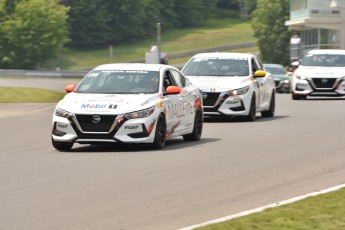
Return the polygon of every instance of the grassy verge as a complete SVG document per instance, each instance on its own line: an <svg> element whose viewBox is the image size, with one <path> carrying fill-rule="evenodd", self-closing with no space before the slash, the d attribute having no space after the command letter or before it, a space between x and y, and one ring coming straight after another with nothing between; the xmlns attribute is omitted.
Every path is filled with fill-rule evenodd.
<svg viewBox="0 0 345 230"><path fill-rule="evenodd" d="M67 93L55 91L43 89L34 88L20 87L0 87L0 103L51 103L58 102Z"/></svg>
<svg viewBox="0 0 345 230"><path fill-rule="evenodd" d="M164 31L162 27L161 44L161 50L169 54L201 49L209 47L214 47L226 45L233 45L256 41L253 35L253 31L249 21L244 21L228 19L214 19L197 28ZM156 43L156 37L154 34L151 38L126 44L120 45L112 44L113 50L113 57L109 58L109 46L102 49L82 51L70 50L65 50L60 53L60 58L59 62L63 69L75 70L92 68L100 64L115 62L126 62L145 58L145 52L149 51L152 44ZM172 59L169 63L176 63L178 62Z"/></svg>
<svg viewBox="0 0 345 230"><path fill-rule="evenodd" d="M336 230L345 229L345 189L340 189L340 190L317 196L307 198L297 202L275 208L268 209L261 212L238 218L228 221L199 228L196 229L201 230L298 230Z"/></svg>

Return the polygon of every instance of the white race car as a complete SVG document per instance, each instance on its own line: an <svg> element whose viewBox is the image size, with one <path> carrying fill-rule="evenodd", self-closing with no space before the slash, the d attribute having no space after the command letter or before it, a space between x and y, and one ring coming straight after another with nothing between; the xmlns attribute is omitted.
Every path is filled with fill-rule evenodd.
<svg viewBox="0 0 345 230"><path fill-rule="evenodd" d="M202 53L194 56L188 61L182 69L182 71L189 80L202 91L203 98L204 112L205 116L239 116L243 117L247 120L252 121L256 120L256 113L261 112L262 117L273 117L275 109L275 85L274 80L270 73L264 72L262 63L255 55L242 53Z"/></svg>
<svg viewBox="0 0 345 230"><path fill-rule="evenodd" d="M345 50L326 49L322 50L311 50L304 56L294 73L291 80L292 94L292 99L295 100L305 99L309 96L345 96Z"/></svg>
<svg viewBox="0 0 345 230"><path fill-rule="evenodd" d="M97 67L90 71L76 87L72 85L66 86L67 95L57 104L53 115L52 144L58 150L70 150L74 143L88 144L121 142L126 143L151 143L152 147L158 149L163 148L167 139L182 135L186 141L195 141L201 138L203 123L202 96L199 89L192 85L179 70L171 66L156 64L105 64Z"/></svg>

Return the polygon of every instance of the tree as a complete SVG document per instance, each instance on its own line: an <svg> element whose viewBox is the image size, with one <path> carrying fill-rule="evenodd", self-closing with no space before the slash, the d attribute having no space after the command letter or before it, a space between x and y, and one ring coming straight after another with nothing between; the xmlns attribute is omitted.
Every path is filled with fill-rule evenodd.
<svg viewBox="0 0 345 230"><path fill-rule="evenodd" d="M265 62L278 63L285 65L289 64L289 45L291 33L285 25L285 21L289 20L289 0L257 0L257 9L253 12L252 25L254 32L254 36L258 39L257 42L259 48L260 54L261 59Z"/></svg>
<svg viewBox="0 0 345 230"><path fill-rule="evenodd" d="M67 17L68 8L65 7L58 4L57 0L21 0L15 7L12 15L8 19L1 22L0 33L0 68L17 69L15 68L28 69L35 69L39 64L44 63L52 59L57 57L59 49L63 47L68 40Z"/></svg>
<svg viewBox="0 0 345 230"><path fill-rule="evenodd" d="M174 13L175 11L178 16L178 24L177 26L181 28L186 28L199 25L207 19L213 16L214 16L214 11L219 0L215 0L211 1L207 0L175 0Z"/></svg>
<svg viewBox="0 0 345 230"><path fill-rule="evenodd" d="M83 49L88 48L93 48L103 46L108 43L111 38L111 29L109 25L111 18L111 13L108 9L108 0L62 0L60 3L71 8L68 13L69 17L68 23L70 30L70 41L68 45L75 48L79 48Z"/></svg>

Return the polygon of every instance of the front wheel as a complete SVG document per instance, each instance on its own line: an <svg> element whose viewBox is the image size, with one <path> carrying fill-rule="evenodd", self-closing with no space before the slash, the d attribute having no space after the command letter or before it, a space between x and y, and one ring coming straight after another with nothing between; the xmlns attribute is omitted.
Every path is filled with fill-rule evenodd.
<svg viewBox="0 0 345 230"><path fill-rule="evenodd" d="M251 100L249 111L249 114L243 118L245 118L245 120L250 121L254 121L256 118L256 98L254 93Z"/></svg>
<svg viewBox="0 0 345 230"><path fill-rule="evenodd" d="M154 142L152 143L152 147L155 149L160 149L164 148L166 140L166 122L165 118L163 114L160 114L157 120L156 129L155 133Z"/></svg>
<svg viewBox="0 0 345 230"><path fill-rule="evenodd" d="M261 112L262 117L272 117L274 116L275 106L275 94L273 91L272 94L270 102L269 109L265 111Z"/></svg>
<svg viewBox="0 0 345 230"><path fill-rule="evenodd" d="M185 135L183 135L183 139L186 141L196 141L200 140L202 132L203 126L203 114L201 109L198 109L196 112L194 120L194 125L192 133Z"/></svg>
<svg viewBox="0 0 345 230"><path fill-rule="evenodd" d="M293 100L297 100L306 99L306 96L304 95L300 95L294 94L293 92L291 93L292 97Z"/></svg>
<svg viewBox="0 0 345 230"><path fill-rule="evenodd" d="M52 137L52 144L55 149L62 151L66 151L71 150L71 147L72 149L74 143L72 142L63 142L55 141Z"/></svg>

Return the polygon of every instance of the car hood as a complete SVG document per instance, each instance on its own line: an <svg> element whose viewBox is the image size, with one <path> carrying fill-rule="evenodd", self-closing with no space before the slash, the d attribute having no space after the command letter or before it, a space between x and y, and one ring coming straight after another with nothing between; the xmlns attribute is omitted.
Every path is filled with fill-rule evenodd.
<svg viewBox="0 0 345 230"><path fill-rule="evenodd" d="M295 71L295 75L304 75L310 77L318 77L322 78L327 77L336 77L336 78L345 76L344 75L345 69L345 67L317 67L305 66L301 66Z"/></svg>
<svg viewBox="0 0 345 230"><path fill-rule="evenodd" d="M57 107L72 113L85 114L89 113L108 114L120 114L143 109L153 106L160 101L163 96L162 94L109 94L89 94L73 93L73 92L68 94L58 103Z"/></svg>
<svg viewBox="0 0 345 230"><path fill-rule="evenodd" d="M217 76L187 76L187 77L191 82L194 86L198 87L201 91L205 92L209 91L218 92L222 92L227 90L231 90L241 88L249 85L252 81L251 82L251 77L247 76L243 76L239 77L235 76L231 77Z"/></svg>

